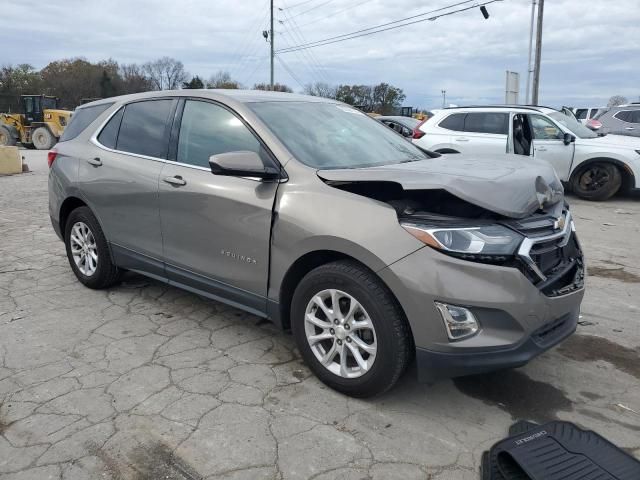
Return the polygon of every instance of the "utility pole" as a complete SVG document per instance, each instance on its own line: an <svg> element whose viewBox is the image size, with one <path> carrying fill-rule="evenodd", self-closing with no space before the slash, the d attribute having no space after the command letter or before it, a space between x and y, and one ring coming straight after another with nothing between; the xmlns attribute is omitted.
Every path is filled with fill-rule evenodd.
<svg viewBox="0 0 640 480"><path fill-rule="evenodd" d="M442 89L441 92L443 97L442 106L443 110L446 106L446 90Z"/></svg>
<svg viewBox="0 0 640 480"><path fill-rule="evenodd" d="M544 0L538 0L538 13L537 22L536 41L535 60L533 81L532 102L533 105L538 105L539 97L540 69L541 60L542 40L543 18L544 4Z"/></svg>
<svg viewBox="0 0 640 480"><path fill-rule="evenodd" d="M534 33L534 20L535 16L536 0L532 0L531 12L530 27L530 36L529 41L528 60L527 72L526 93L526 97L525 104L530 104L530 88L532 69L532 64L531 66L532 58L533 37Z"/></svg>
<svg viewBox="0 0 640 480"><path fill-rule="evenodd" d="M274 89L274 0L271 0L270 3L270 87L273 92Z"/></svg>

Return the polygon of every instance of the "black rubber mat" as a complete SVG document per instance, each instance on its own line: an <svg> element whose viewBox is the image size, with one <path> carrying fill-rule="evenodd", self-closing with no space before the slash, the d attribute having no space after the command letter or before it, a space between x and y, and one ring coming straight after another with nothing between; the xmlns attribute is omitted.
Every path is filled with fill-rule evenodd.
<svg viewBox="0 0 640 480"><path fill-rule="evenodd" d="M513 425L509 431L510 436L494 445L489 452L484 453L482 459L482 480L640 480L640 462L593 431L586 431L569 422L556 421L541 425L520 421Z"/></svg>

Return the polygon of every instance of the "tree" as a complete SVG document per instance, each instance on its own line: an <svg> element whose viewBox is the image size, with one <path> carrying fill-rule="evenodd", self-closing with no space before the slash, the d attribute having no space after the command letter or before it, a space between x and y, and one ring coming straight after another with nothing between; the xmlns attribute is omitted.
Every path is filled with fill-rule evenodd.
<svg viewBox="0 0 640 480"><path fill-rule="evenodd" d="M258 83L260 84L255 84L253 88L255 90L262 90L271 91L271 90L280 92L293 93L293 90L289 87L284 84L276 83L275 82L272 90L270 84L266 83Z"/></svg>
<svg viewBox="0 0 640 480"><path fill-rule="evenodd" d="M182 87L182 88L187 89L201 89L205 88L204 84L200 78L199 76L195 76L188 82L183 82Z"/></svg>
<svg viewBox="0 0 640 480"><path fill-rule="evenodd" d="M134 63L135 64L122 64L119 69L119 74L121 78L122 86L122 93L125 94L136 93L153 90L153 86L151 80L145 75L141 66Z"/></svg>
<svg viewBox="0 0 640 480"><path fill-rule="evenodd" d="M211 76L207 84L207 88L216 89L241 89L242 87L241 83L237 80L233 80L228 72L224 71L219 71L219 72Z"/></svg>
<svg viewBox="0 0 640 480"><path fill-rule="evenodd" d="M626 97L619 95L613 95L609 100L607 106L610 107L614 107L620 105L622 105L628 103L628 101Z"/></svg>
<svg viewBox="0 0 640 480"><path fill-rule="evenodd" d="M185 71L182 62L166 56L154 61L145 63L141 69L150 80L154 90L171 90L179 88L187 79L188 75Z"/></svg>
<svg viewBox="0 0 640 480"><path fill-rule="evenodd" d="M357 107L367 112L374 112L373 89L371 86L363 85L341 85L337 87L335 98L340 101Z"/></svg>
<svg viewBox="0 0 640 480"><path fill-rule="evenodd" d="M373 99L376 111L383 115L388 115L396 113L396 110L399 108L406 97L403 92L403 90L392 86L386 83L381 83L373 87Z"/></svg>
<svg viewBox="0 0 640 480"><path fill-rule="evenodd" d="M15 112L20 110L19 96L23 94L37 94L43 92L44 86L40 75L30 64L21 64L14 67L10 65L0 68L0 112Z"/></svg>
<svg viewBox="0 0 640 480"><path fill-rule="evenodd" d="M321 97L328 98L336 98L337 89L327 83L323 82L317 82L305 85L303 92L308 95Z"/></svg>
<svg viewBox="0 0 640 480"><path fill-rule="evenodd" d="M93 64L82 58L73 58L51 62L40 71L45 88L45 93L59 97L62 106L66 108L74 108L79 105L82 98L93 98L102 97L101 85L103 78L103 74L106 70L107 76L117 76L117 63L110 61Z"/></svg>

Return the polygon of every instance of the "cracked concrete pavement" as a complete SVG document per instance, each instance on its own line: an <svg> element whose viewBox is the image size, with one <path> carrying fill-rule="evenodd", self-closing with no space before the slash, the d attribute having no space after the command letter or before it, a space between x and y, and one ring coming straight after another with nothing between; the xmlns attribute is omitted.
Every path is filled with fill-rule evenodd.
<svg viewBox="0 0 640 480"><path fill-rule="evenodd" d="M67 263L64 248L50 226L47 207L47 169L45 152L22 151L33 173L0 178L0 480L87 479L347 479L477 479L482 451L507 434L508 426L519 418L569 420L596 431L640 458L640 299L639 235L640 202L634 197L593 204L572 199L577 226L591 269L579 332L562 346L539 357L522 369L425 385L417 384L414 371L409 371L394 390L378 398L357 401L331 391L313 377L300 360L290 335L251 315L137 275L127 274L122 284L105 291L91 291L76 281Z"/></svg>

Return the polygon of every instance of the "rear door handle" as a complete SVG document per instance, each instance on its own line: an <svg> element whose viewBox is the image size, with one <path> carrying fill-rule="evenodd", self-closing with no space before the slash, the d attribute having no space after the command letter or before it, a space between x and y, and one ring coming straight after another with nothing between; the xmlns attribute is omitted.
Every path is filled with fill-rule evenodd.
<svg viewBox="0 0 640 480"><path fill-rule="evenodd" d="M96 167L102 166L102 162L99 157L98 159L96 156L96 158L88 159L87 160L88 163Z"/></svg>
<svg viewBox="0 0 640 480"><path fill-rule="evenodd" d="M634 127L625 127L626 130L634 130Z"/></svg>
<svg viewBox="0 0 640 480"><path fill-rule="evenodd" d="M535 150L542 152L544 152L548 150L544 147L539 147Z"/></svg>
<svg viewBox="0 0 640 480"><path fill-rule="evenodd" d="M168 177L164 177L163 181L171 185L176 186L183 186L187 183L181 176L177 175L176 176Z"/></svg>
<svg viewBox="0 0 640 480"><path fill-rule="evenodd" d="M467 142L470 140L467 138L463 137L459 137L455 139L456 141L461 142Z"/></svg>

